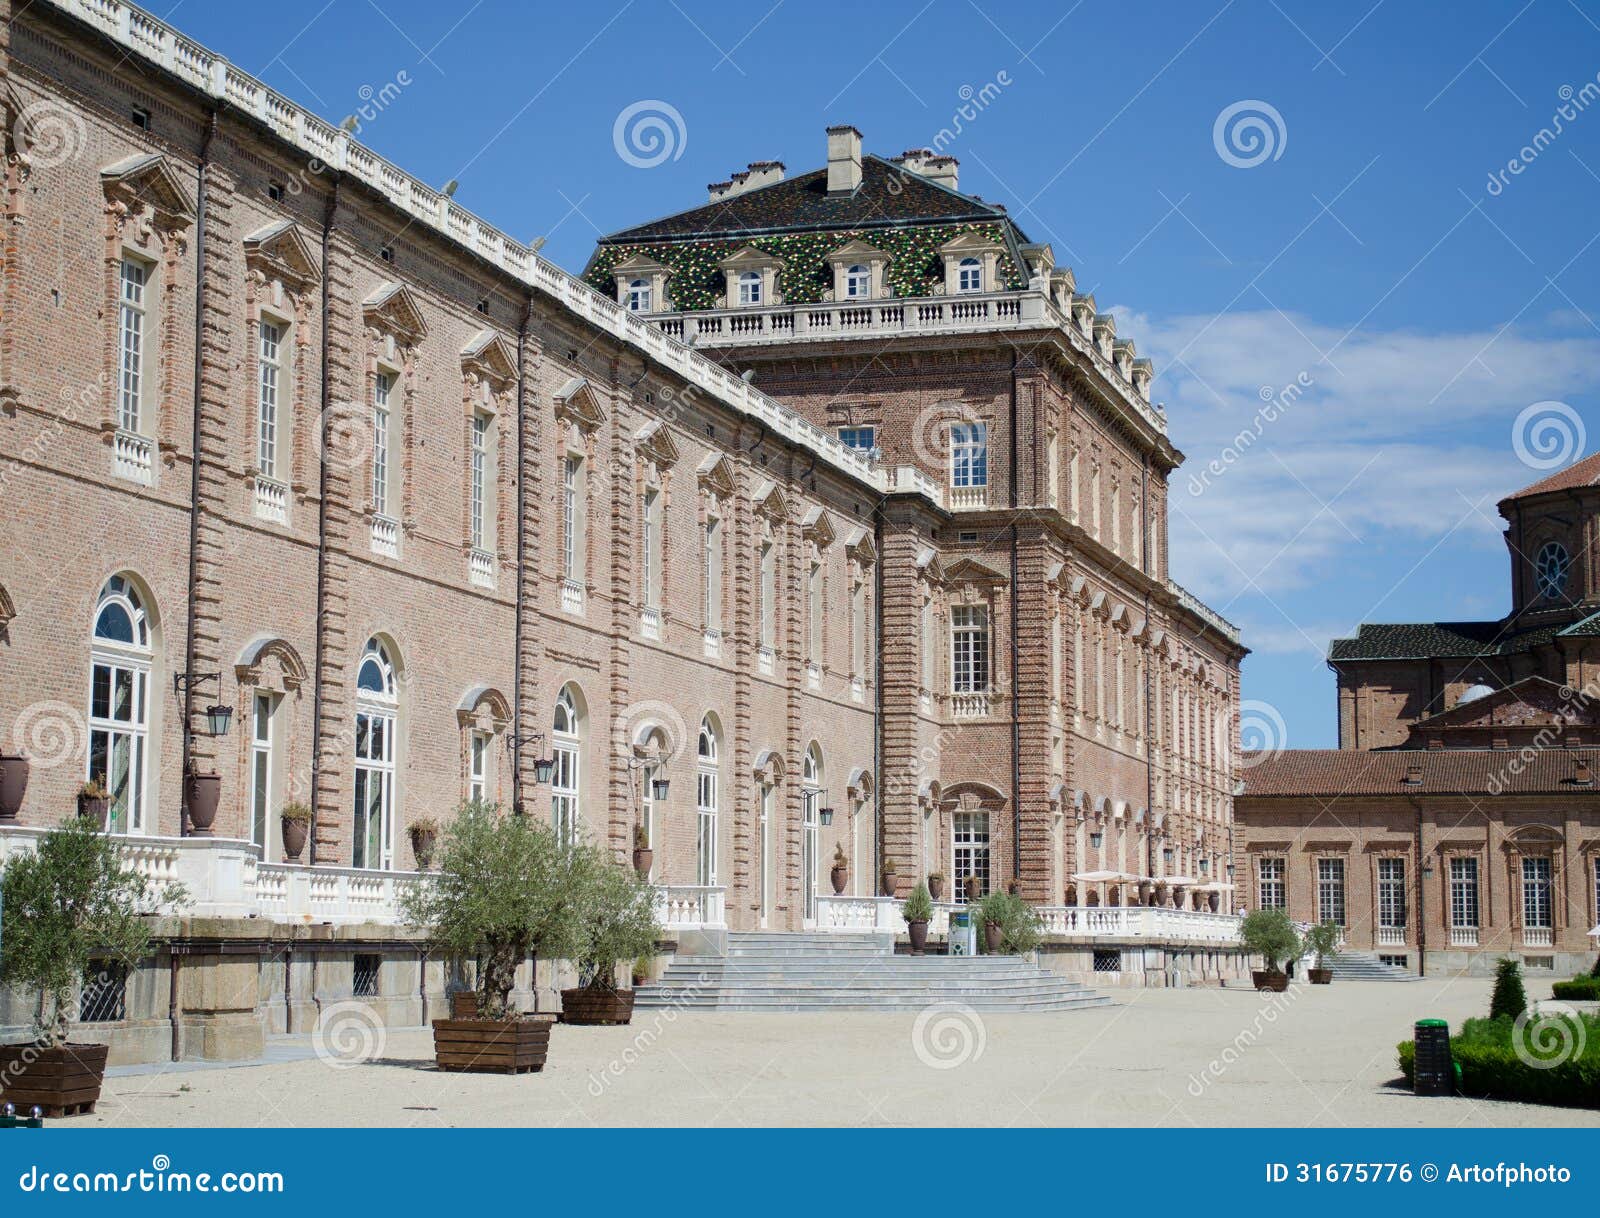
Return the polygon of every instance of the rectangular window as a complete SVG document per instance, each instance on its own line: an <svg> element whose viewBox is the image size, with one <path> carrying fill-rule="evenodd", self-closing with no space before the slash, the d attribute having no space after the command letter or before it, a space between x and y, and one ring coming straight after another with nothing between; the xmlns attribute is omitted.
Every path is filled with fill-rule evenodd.
<svg viewBox="0 0 1600 1218"><path fill-rule="evenodd" d="M488 460L488 438L489 416L477 412L472 419L470 480L470 520L471 524L470 543L473 549L484 550L487 531L487 499L486 476Z"/></svg>
<svg viewBox="0 0 1600 1218"><path fill-rule="evenodd" d="M374 383L373 424L373 483L372 494L375 514L382 516L389 515L388 487L390 401L394 379L389 373L378 373Z"/></svg>
<svg viewBox="0 0 1600 1218"><path fill-rule="evenodd" d="M377 997L380 993L380 981L382 957L378 954L358 953L354 955L352 992L354 997Z"/></svg>
<svg viewBox="0 0 1600 1218"><path fill-rule="evenodd" d="M1479 924L1479 899L1478 860L1473 857L1452 857L1449 866L1451 927L1477 928Z"/></svg>
<svg viewBox="0 0 1600 1218"><path fill-rule="evenodd" d="M577 579L579 570L578 535L580 516L579 488L582 471L582 458L570 454L565 460L563 477L562 550L562 575L564 579L571 580Z"/></svg>
<svg viewBox="0 0 1600 1218"><path fill-rule="evenodd" d="M1258 859L1258 904L1261 909L1286 909L1285 868L1285 859L1278 857Z"/></svg>
<svg viewBox="0 0 1600 1218"><path fill-rule="evenodd" d="M983 487L987 485L987 457L986 424L982 423L950 424L951 463L951 485L955 487Z"/></svg>
<svg viewBox="0 0 1600 1218"><path fill-rule="evenodd" d="M875 439L875 427L871 426L855 426L838 428L838 437L845 446L862 451L870 451L876 446Z"/></svg>
<svg viewBox="0 0 1600 1218"><path fill-rule="evenodd" d="M394 716L385 713L358 711L356 716L354 822L352 862L354 868L388 870L393 866L394 766Z"/></svg>
<svg viewBox="0 0 1600 1218"><path fill-rule="evenodd" d="M821 667L823 654L822 639L823 616L822 609L822 568L819 562L813 561L809 567L807 585L808 649L808 659L811 664Z"/></svg>
<svg viewBox="0 0 1600 1218"><path fill-rule="evenodd" d="M702 767L697 774L697 884L701 886L715 886L718 881L717 839L718 835L718 806L717 771L709 767Z"/></svg>
<svg viewBox="0 0 1600 1218"><path fill-rule="evenodd" d="M858 678L865 678L868 661L867 591L865 582L862 578L853 584L851 592L852 658L852 674Z"/></svg>
<svg viewBox="0 0 1600 1218"><path fill-rule="evenodd" d="M1548 857L1523 857L1522 862L1522 902L1524 927L1533 928L1549 928L1553 926L1552 915L1552 860Z"/></svg>
<svg viewBox="0 0 1600 1218"><path fill-rule="evenodd" d="M951 871L954 899L958 904L966 902L965 879L970 876L978 877L980 893L987 894L990 880L989 821L987 812L955 813L952 818L952 833L953 851Z"/></svg>
<svg viewBox="0 0 1600 1218"><path fill-rule="evenodd" d="M146 317L146 292L149 270L145 263L124 258L120 266L119 353L118 426L126 431L139 432L143 421L144 345Z"/></svg>
<svg viewBox="0 0 1600 1218"><path fill-rule="evenodd" d="M263 849L263 860L269 845L270 810L272 779L272 727L273 699L270 694L258 693L254 697L251 746L251 841Z"/></svg>
<svg viewBox="0 0 1600 1218"><path fill-rule="evenodd" d="M776 551L774 545L769 542L761 545L759 561L760 634L759 641L760 645L769 649L775 647L777 613L776 596Z"/></svg>
<svg viewBox="0 0 1600 1218"><path fill-rule="evenodd" d="M79 1021L85 1023L117 1022L126 1019L126 997L129 969L126 963L113 959L103 958L90 961L85 969L79 1003Z"/></svg>
<svg viewBox="0 0 1600 1218"><path fill-rule="evenodd" d="M661 563L661 493L658 488L650 487L645 490L643 509L644 541L642 560L642 580L643 602L646 607L656 608L660 607L662 578Z"/></svg>
<svg viewBox="0 0 1600 1218"><path fill-rule="evenodd" d="M703 621L707 632L720 631L723 587L722 582L722 551L720 521L712 516L705 523L703 534L704 556Z"/></svg>
<svg viewBox="0 0 1600 1218"><path fill-rule="evenodd" d="M259 330L258 373L258 470L262 477L275 480L277 476L277 452L279 403L285 327L262 319Z"/></svg>
<svg viewBox="0 0 1600 1218"><path fill-rule="evenodd" d="M579 828L578 752L572 746L557 746L553 753L554 765L552 773L552 823L562 844L577 844Z"/></svg>
<svg viewBox="0 0 1600 1218"><path fill-rule="evenodd" d="M989 634L986 608L979 606L956 606L951 609L952 639L952 691L958 694L987 692L989 688Z"/></svg>
<svg viewBox="0 0 1600 1218"><path fill-rule="evenodd" d="M1322 858L1318 861L1318 923L1331 921L1340 926L1346 925L1345 878L1345 861L1341 858Z"/></svg>
<svg viewBox="0 0 1600 1218"><path fill-rule="evenodd" d="M492 736L487 732L473 731L470 738L469 779L468 799L488 803L493 800L492 771Z"/></svg>
<svg viewBox="0 0 1600 1218"><path fill-rule="evenodd" d="M921 647L920 665L921 669L920 685L923 690L931 691L935 685L934 666L934 649L936 641L934 631L934 614L932 598L925 596L922 601L920 613Z"/></svg>
<svg viewBox="0 0 1600 1218"><path fill-rule="evenodd" d="M1396 857L1378 859L1379 909L1379 926L1387 928L1404 928L1407 924L1407 901L1405 867L1405 860Z"/></svg>

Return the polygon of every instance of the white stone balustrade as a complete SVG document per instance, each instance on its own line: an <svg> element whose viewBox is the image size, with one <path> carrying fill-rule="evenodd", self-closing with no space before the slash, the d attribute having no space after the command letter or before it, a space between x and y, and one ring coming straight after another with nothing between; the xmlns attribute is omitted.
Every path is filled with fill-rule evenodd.
<svg viewBox="0 0 1600 1218"><path fill-rule="evenodd" d="M655 902L657 919L666 930L695 929L718 929L726 927L726 888L718 886L679 885L665 885L656 887Z"/></svg>

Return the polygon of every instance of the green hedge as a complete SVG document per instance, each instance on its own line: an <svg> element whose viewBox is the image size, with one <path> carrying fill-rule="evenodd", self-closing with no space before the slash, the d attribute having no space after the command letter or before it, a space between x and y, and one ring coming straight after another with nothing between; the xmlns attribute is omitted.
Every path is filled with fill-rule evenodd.
<svg viewBox="0 0 1600 1218"><path fill-rule="evenodd" d="M1584 1015L1562 1015L1533 1020L1520 1031L1511 1019L1475 1019L1466 1021L1460 1032L1452 1036L1452 1056L1460 1072L1460 1093L1478 1097L1576 1107L1600 1108L1600 1018ZM1529 1064L1517 1053L1516 1040L1536 1048L1547 1039L1549 1044L1582 1044L1581 1052L1544 1069ZM1408 1040L1397 1046L1400 1069L1408 1084L1415 1082L1415 1044Z"/></svg>
<svg viewBox="0 0 1600 1218"><path fill-rule="evenodd" d="M1553 983L1553 994L1555 998L1569 1000L1600 1000L1600 976L1588 975L1579 975L1571 980Z"/></svg>

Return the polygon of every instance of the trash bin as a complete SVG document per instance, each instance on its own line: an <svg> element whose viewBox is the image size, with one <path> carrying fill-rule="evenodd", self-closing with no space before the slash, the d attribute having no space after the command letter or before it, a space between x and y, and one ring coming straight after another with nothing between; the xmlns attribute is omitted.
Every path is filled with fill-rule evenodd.
<svg viewBox="0 0 1600 1218"><path fill-rule="evenodd" d="M1424 1019L1416 1022L1414 1029L1415 1052L1413 1090L1417 1096L1447 1096L1453 1094L1455 1080L1448 1025L1446 1021L1438 1019Z"/></svg>
<svg viewBox="0 0 1600 1218"><path fill-rule="evenodd" d="M948 937L949 941L949 954L953 956L976 956L976 930L971 913L962 909L951 913Z"/></svg>

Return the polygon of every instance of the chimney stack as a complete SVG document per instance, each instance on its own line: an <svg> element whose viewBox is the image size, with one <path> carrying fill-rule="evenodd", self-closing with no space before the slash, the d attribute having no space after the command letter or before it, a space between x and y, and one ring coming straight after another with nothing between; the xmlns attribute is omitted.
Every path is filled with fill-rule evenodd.
<svg viewBox="0 0 1600 1218"><path fill-rule="evenodd" d="M842 194L854 192L860 186L862 178L861 151L861 133L852 125L828 127L827 132L828 170L827 186L830 194Z"/></svg>
<svg viewBox="0 0 1600 1218"><path fill-rule="evenodd" d="M1592 785L1592 779L1588 760L1584 758L1577 758L1575 768L1574 784L1585 786Z"/></svg>
<svg viewBox="0 0 1600 1218"><path fill-rule="evenodd" d="M1423 766L1419 763L1410 763L1407 767L1404 783L1410 786L1420 786L1423 782Z"/></svg>

